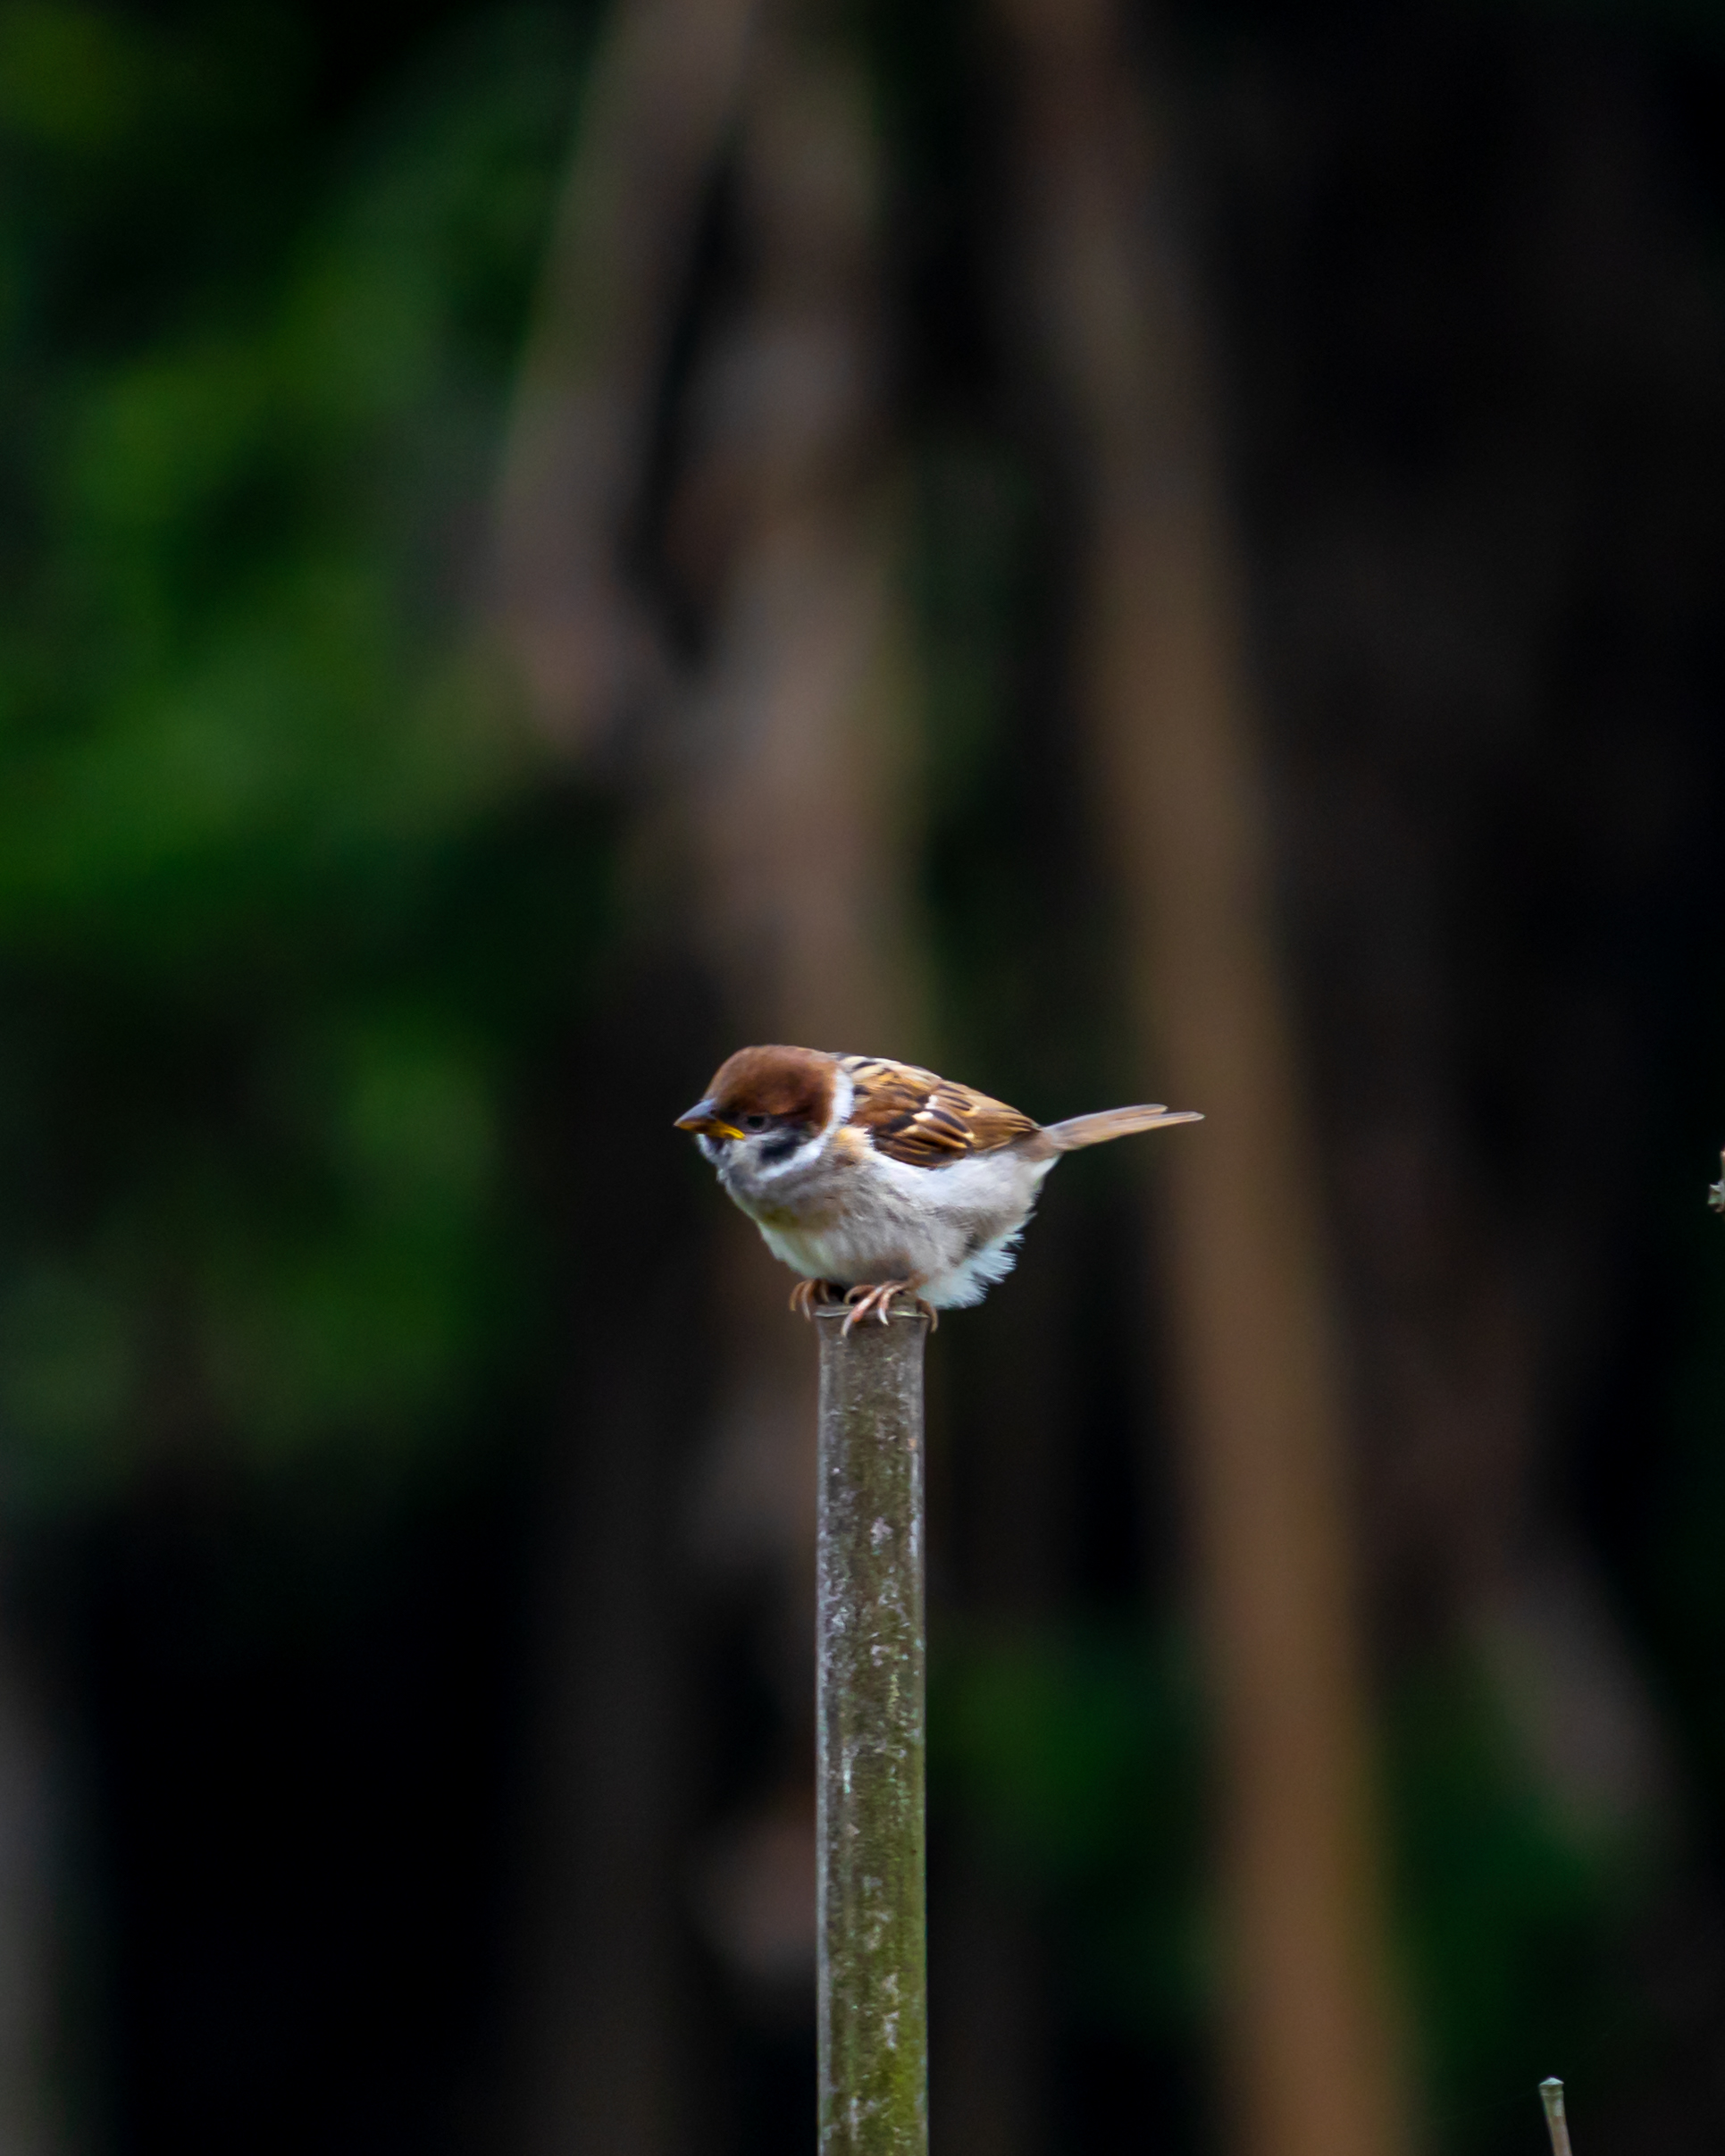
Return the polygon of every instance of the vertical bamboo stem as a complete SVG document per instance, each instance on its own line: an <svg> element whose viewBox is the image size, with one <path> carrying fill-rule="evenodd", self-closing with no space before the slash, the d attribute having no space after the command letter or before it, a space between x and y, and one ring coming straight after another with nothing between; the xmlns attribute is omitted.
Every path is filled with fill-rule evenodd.
<svg viewBox="0 0 1725 2156"><path fill-rule="evenodd" d="M817 1574L819 1992L819 2146L821 2156L927 2156L927 2043L925 1899L925 1712L923 1363L927 1319L897 1309L888 1325L866 1321L846 1335L842 1311L820 1314L819 1504Z"/></svg>

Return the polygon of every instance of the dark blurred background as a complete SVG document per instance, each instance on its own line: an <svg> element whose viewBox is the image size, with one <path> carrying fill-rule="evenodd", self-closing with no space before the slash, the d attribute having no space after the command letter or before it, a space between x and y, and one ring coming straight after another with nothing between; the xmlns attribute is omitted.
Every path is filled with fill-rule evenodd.
<svg viewBox="0 0 1725 2156"><path fill-rule="evenodd" d="M1687 2156L1725 2137L1725 1227L1704 1203L1725 1137L1725 10L1701 0L1439 0L1394 9L1100 0L447 0L422 6L0 1L0 2155L772 2156L813 2147L812 1341L672 1121L733 1045L775 1036L924 1060L1049 1119L1154 1093L1210 1120L1064 1170L1013 1278L931 1346L934 2122L940 2156L1535 2154L1539 2077L1564 2074L1583 2156Z"/></svg>

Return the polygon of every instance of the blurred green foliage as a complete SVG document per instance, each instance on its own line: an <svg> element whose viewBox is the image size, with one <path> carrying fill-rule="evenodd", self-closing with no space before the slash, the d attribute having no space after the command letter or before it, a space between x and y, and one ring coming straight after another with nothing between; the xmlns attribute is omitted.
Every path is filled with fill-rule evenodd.
<svg viewBox="0 0 1725 2156"><path fill-rule="evenodd" d="M1160 2039L1201 2047L1216 2006L1218 1938L1211 1891L1213 1833L1201 1685L1192 1648L1177 1631L1147 1642L1141 1632L1097 1628L955 1642L936 1674L930 1722L934 1792L997 1879L1039 1908L1061 1941L1068 1987L1095 2017ZM1583 2060L1596 2086L1608 2082L1653 2032L1626 2013L1621 1962L1644 1875L1632 1852L1569 1817L1520 1751L1502 1703L1476 1665L1460 1657L1422 1668L1400 1684L1386 1731L1384 1768L1391 1825L1391 1883L1413 2018L1411 2034L1437 2145L1477 2149L1526 2141L1529 2053Z"/></svg>
<svg viewBox="0 0 1725 2156"><path fill-rule="evenodd" d="M1448 2145L1489 2146L1505 2128L1511 2146L1526 2141L1529 2056L1583 2064L1595 2089L1606 2083L1650 2033L1627 2014L1620 1970L1645 1867L1624 1835L1578 1819L1525 1753L1502 1698L1474 1659L1457 1651L1410 1673L1396 1690L1386 1733L1386 1781L1394 1837L1392 1874L1419 2059L1436 2126Z"/></svg>
<svg viewBox="0 0 1725 2156"><path fill-rule="evenodd" d="M1108 2019L1190 2037L1210 1996L1214 1950L1199 1696L1189 1649L1172 1635L1148 1648L1140 1635L1094 1626L955 1641L936 1665L929 1724L934 1803L962 1817L977 1855L1001 1880L1017 1880L1057 1927L1072 1989Z"/></svg>
<svg viewBox="0 0 1725 2156"><path fill-rule="evenodd" d="M0 449L6 573L0 627L0 1455L14 1502L50 1502L123 1472L141 1453L194 1436L272 1454L342 1438L373 1456L455 1426L531 1318L531 1269L511 1196L504 1111L523 1044L567 1010L606 912L604 847L535 759L473 642L489 474L578 83L585 21L562 9L496 11L459 24L345 126L312 126L317 86L308 34L292 13L232 8L182 20L26 0L0 9L0 368L13 423Z"/></svg>

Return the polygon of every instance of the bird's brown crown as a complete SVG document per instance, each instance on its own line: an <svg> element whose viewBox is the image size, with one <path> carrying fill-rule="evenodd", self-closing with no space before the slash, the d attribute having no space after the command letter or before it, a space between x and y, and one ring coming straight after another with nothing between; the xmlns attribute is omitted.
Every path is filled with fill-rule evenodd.
<svg viewBox="0 0 1725 2156"><path fill-rule="evenodd" d="M745 1047L729 1057L714 1076L708 1093L719 1114L733 1122L749 1114L791 1120L817 1127L824 1125L833 1105L838 1064L833 1057L813 1050L786 1045L771 1044Z"/></svg>

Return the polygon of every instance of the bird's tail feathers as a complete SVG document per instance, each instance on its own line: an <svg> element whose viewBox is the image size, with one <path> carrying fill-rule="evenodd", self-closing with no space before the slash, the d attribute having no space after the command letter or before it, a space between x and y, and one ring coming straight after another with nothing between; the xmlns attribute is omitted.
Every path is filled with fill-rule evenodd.
<svg viewBox="0 0 1725 2156"><path fill-rule="evenodd" d="M1197 1112L1173 1112L1160 1104L1142 1104L1083 1115L1044 1128L1041 1135L1056 1154L1070 1152L1145 1130L1203 1120Z"/></svg>

